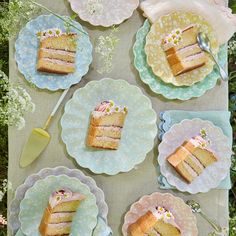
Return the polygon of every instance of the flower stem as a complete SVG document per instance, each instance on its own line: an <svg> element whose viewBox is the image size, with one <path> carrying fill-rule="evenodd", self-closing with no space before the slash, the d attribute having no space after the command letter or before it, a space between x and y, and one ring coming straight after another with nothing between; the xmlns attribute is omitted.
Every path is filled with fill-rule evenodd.
<svg viewBox="0 0 236 236"><path fill-rule="evenodd" d="M36 2L32 0L29 0L31 3L47 11L57 17L63 21L67 24L76 29L82 33L86 35L88 35L88 33L83 31L74 25L68 20L65 19L65 18L58 14L52 11L43 5Z"/></svg>

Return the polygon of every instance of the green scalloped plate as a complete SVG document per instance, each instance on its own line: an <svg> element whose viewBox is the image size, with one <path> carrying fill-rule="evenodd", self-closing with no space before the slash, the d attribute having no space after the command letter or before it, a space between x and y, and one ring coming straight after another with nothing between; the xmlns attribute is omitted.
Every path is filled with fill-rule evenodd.
<svg viewBox="0 0 236 236"><path fill-rule="evenodd" d="M49 197L51 193L61 188L66 187L70 189L75 192L79 192L85 195L86 199L82 201L74 217L72 224L70 236L76 236L80 235L87 236L91 236L93 230L97 224L98 208L96 204L96 199L87 186L79 181L77 178L69 177L65 175L58 176L49 176L45 179L39 180L26 192L25 197L20 204L20 208L19 219L21 223L21 229L23 233L27 236L40 236L38 229L41 220L43 215L44 210L47 206Z"/></svg>
<svg viewBox="0 0 236 236"><path fill-rule="evenodd" d="M140 75L141 80L150 87L150 88L154 93L162 95L168 99L188 100L195 97L199 97L203 95L207 91L213 88L216 84L218 77L219 79L219 74L216 67L214 67L213 71L203 80L189 87L183 86L179 87L173 86L175 85L165 83L153 73L151 67L147 64L145 50L144 51L146 41L146 37L150 29L150 24L147 19L137 33L136 37L136 41L133 48L134 56L134 64ZM223 66L227 63L227 46L223 45L220 49L218 56L220 64Z"/></svg>

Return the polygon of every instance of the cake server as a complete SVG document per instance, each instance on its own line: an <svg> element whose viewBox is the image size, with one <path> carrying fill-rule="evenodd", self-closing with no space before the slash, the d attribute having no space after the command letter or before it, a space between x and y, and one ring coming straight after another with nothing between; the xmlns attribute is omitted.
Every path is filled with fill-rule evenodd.
<svg viewBox="0 0 236 236"><path fill-rule="evenodd" d="M31 133L23 149L20 159L20 166L23 168L29 165L35 160L39 157L39 156L45 149L50 141L51 136L50 135L47 131L48 128L51 122L59 107L69 90L69 88L65 90L64 91L58 101L52 112L48 118L43 128L34 128Z"/></svg>
<svg viewBox="0 0 236 236"><path fill-rule="evenodd" d="M202 212L201 208L199 203L193 200L187 200L186 203L191 209L193 213L198 213L213 227L215 231L221 233L223 231L221 226L220 226L217 224Z"/></svg>
<svg viewBox="0 0 236 236"><path fill-rule="evenodd" d="M221 66L214 55L211 48L211 44L209 39L207 35L205 33L201 32L200 32L197 37L198 44L201 49L206 52L209 53L214 60L216 64L218 67L220 75L223 81L228 81L229 78L226 72Z"/></svg>

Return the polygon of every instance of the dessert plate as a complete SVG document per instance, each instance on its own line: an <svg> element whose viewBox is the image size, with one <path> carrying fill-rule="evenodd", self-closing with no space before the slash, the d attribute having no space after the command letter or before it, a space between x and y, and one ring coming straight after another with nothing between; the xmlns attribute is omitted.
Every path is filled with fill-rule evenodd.
<svg viewBox="0 0 236 236"><path fill-rule="evenodd" d="M20 206L19 221L20 219L22 232L27 236L40 236L38 229L41 220L43 215L44 210L47 206L49 197L52 192L57 190L66 186L75 192L79 192L85 195L86 199L82 201L73 219L71 231L70 235L73 236L78 235L91 236L93 230L97 223L98 209L96 204L96 200L95 196L91 192L87 185L81 183L78 179L73 177L69 177L65 175L60 175L58 176L49 176L44 179L37 181L34 186L28 189L23 200L21 201Z"/></svg>
<svg viewBox="0 0 236 236"><path fill-rule="evenodd" d="M222 130L209 121L198 119L194 119L192 120L184 120L180 123L172 126L169 131L164 134L161 143L158 148L159 153L158 160L160 167L161 172L163 176L165 176L169 184L176 187L179 191L188 192L194 194L202 192L207 192L211 189L216 188L220 183L228 175L231 164L231 156L232 152L230 147L228 138L224 135ZM166 158L176 150L185 141L199 134L202 129L206 130L207 137L210 141L210 149L212 149L218 158L218 161L213 164L205 169L202 174L197 177L191 184L187 184L167 161Z"/></svg>
<svg viewBox="0 0 236 236"><path fill-rule="evenodd" d="M125 20L131 17L134 11L138 6L139 4L139 0L128 0L130 1L122 0L67 0L70 2L72 10L78 14L81 19L88 22L93 25L97 26L101 26L108 27L113 25L117 25L121 23Z"/></svg>
<svg viewBox="0 0 236 236"><path fill-rule="evenodd" d="M186 100L190 99L194 97L199 97L203 95L207 91L213 88L216 84L219 75L216 66L214 69L205 79L197 83L196 83L189 87L185 86L175 86L169 83L166 83L154 74L151 67L147 64L146 55L144 49L146 41L146 37L151 28L150 24L147 19L137 33L136 37L136 41L133 48L134 56L134 64L140 75L141 80L146 84L149 85L150 89L156 94L160 94L168 99L173 99ZM227 49L226 45L221 47L218 56L221 65L224 66L227 61Z"/></svg>
<svg viewBox="0 0 236 236"><path fill-rule="evenodd" d="M65 112L61 119L62 133L62 139L66 146L67 151L77 162L81 166L89 169L93 172L98 174L105 173L109 175L114 175L120 172L128 172L144 160L147 153L153 148L154 140L157 134L157 130L156 121L157 117L155 112L152 108L151 102L141 91L138 87L129 84L123 80L115 80L107 78L99 81L94 81L90 82L83 88L79 89L75 92L73 98L65 105ZM123 130L119 149L114 151L98 149L97 150L89 148L86 145L87 132L90 121L90 115L96 106L96 105L105 100L111 100L120 105L128 107L128 112Z"/></svg>
<svg viewBox="0 0 236 236"><path fill-rule="evenodd" d="M83 174L80 170L76 169L70 169L65 167L59 166L60 167L52 168L47 168L43 169L37 173L29 176L22 185L21 185L16 189L15 196L9 207L9 215L8 226L12 233L13 235L21 226L19 219L20 203L23 199L25 195L25 192L34 185L36 181L40 180L52 175L56 176L64 174L70 177L74 177L79 179L82 183L86 184L90 189L90 191L94 194L96 198L96 202L99 210L99 217L100 217L107 223L108 206L107 205L105 201L105 197L103 191L99 188L97 186L95 181L90 177Z"/></svg>
<svg viewBox="0 0 236 236"><path fill-rule="evenodd" d="M88 71L90 65L92 61L92 45L90 42L89 37L82 27L78 22L73 21L73 24L85 33L84 34L71 27L70 31L78 33L78 37L76 59L76 69L75 73L70 74L66 75L60 75L38 72L36 68L37 63L39 40L37 37L37 32L45 30L52 28L58 28L65 32L66 32L64 22L53 15L42 15L27 23L25 27L21 30L15 44L15 58L18 65L18 69L24 76L27 81L42 89L47 89L53 91L61 89L67 89L72 85L78 83L81 79Z"/></svg>
<svg viewBox="0 0 236 236"><path fill-rule="evenodd" d="M207 75L211 73L215 64L207 53L207 63L203 66L199 68L184 74L175 77L171 70L164 51L162 47L162 40L168 35L175 29L183 29L193 24L199 28L199 32L203 32L207 34L211 42L213 54L217 54L219 47L218 41L214 34L213 30L209 23L201 16L188 12L173 12L173 13L163 16L152 25L149 33L146 38L146 43L145 50L147 57L147 62L152 69L154 74L162 79L165 83L170 83L176 86L190 86L197 82L203 80Z"/></svg>
<svg viewBox="0 0 236 236"><path fill-rule="evenodd" d="M168 193L164 194L156 192L152 194L144 196L138 201L133 204L130 209L126 214L124 218L124 222L122 230L124 236L128 236L127 231L129 225L133 223L148 211L158 206L163 207L167 210L171 211L175 218L175 220L181 231L181 236L197 236L198 234L197 226L197 222L195 217L192 212L189 206L186 205L183 200Z"/></svg>

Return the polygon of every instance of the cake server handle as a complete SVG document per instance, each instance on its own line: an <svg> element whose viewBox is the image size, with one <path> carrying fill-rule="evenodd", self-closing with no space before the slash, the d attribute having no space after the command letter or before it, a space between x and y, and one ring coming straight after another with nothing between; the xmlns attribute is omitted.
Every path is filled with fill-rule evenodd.
<svg viewBox="0 0 236 236"><path fill-rule="evenodd" d="M210 49L209 52L209 53L214 60L219 70L220 75L223 81L228 81L229 78L226 72L219 63L218 61Z"/></svg>
<svg viewBox="0 0 236 236"><path fill-rule="evenodd" d="M216 231L217 232L221 233L222 231L222 227L217 224L212 220L205 214L201 211L199 212L198 213L210 224Z"/></svg>
<svg viewBox="0 0 236 236"><path fill-rule="evenodd" d="M51 121L58 109L64 99L68 92L70 88L69 88L65 90L64 91L59 99L52 112L49 116L44 126L43 127L44 130L47 130L48 126L50 125Z"/></svg>

